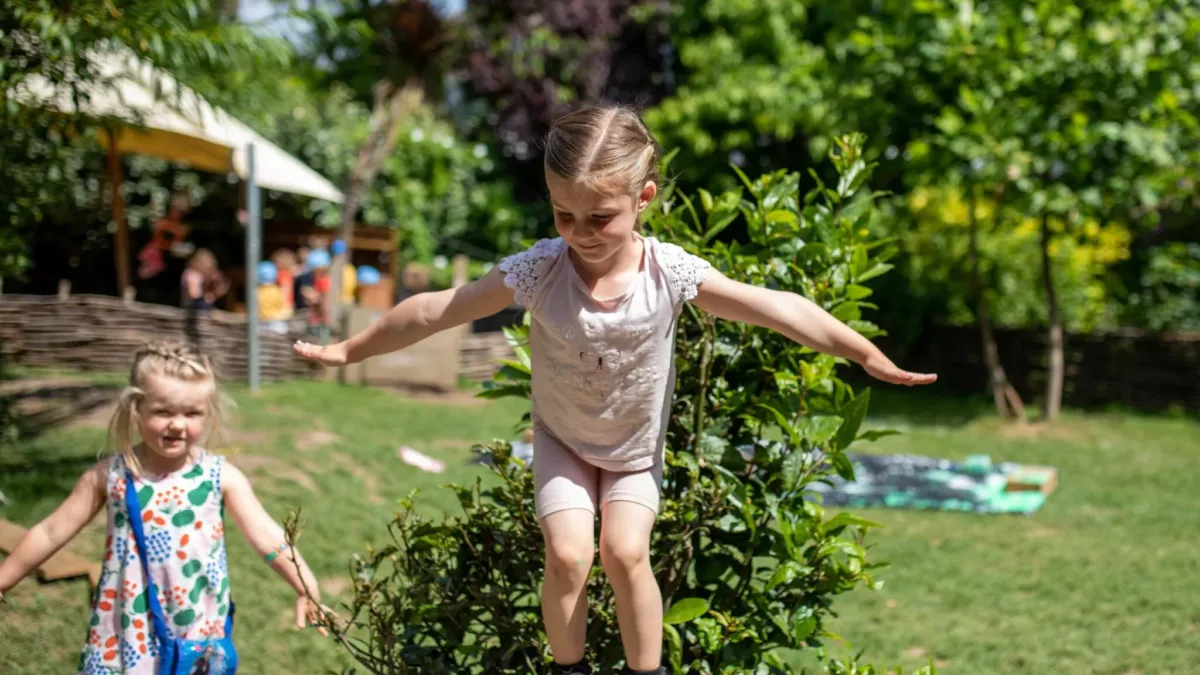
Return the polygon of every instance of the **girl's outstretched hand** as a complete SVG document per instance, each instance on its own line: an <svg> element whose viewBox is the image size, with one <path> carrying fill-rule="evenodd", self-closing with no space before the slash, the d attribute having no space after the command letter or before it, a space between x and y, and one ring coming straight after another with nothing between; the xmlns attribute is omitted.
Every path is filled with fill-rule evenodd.
<svg viewBox="0 0 1200 675"><path fill-rule="evenodd" d="M324 365L336 367L346 365L347 361L346 349L342 342L329 345L315 345L298 340L294 345L295 351L306 358L320 363Z"/></svg>
<svg viewBox="0 0 1200 675"><path fill-rule="evenodd" d="M327 638L328 632L325 626L326 620L326 613L332 613L329 609L311 600L303 594L297 597L296 612L296 627L301 629L311 626L315 627L320 635Z"/></svg>
<svg viewBox="0 0 1200 675"><path fill-rule="evenodd" d="M931 384L937 380L937 374L924 374L914 373L902 370L887 358L882 356L878 358L868 359L863 365L864 369L874 378L897 385L911 386Z"/></svg>

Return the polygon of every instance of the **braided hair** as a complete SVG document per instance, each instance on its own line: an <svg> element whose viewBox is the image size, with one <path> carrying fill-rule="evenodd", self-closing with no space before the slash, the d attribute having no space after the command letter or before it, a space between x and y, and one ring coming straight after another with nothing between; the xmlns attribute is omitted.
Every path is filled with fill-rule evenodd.
<svg viewBox="0 0 1200 675"><path fill-rule="evenodd" d="M140 464L134 452L135 441L140 429L140 414L139 406L144 399L146 382L152 377L164 377L189 382L212 382L212 391L206 411L208 417L203 442L220 434L228 405L227 400L219 388L219 377L210 359L191 345L176 341L155 341L142 346L135 354L127 386L122 390L108 428L108 448L110 452L122 454L131 470L140 474Z"/></svg>

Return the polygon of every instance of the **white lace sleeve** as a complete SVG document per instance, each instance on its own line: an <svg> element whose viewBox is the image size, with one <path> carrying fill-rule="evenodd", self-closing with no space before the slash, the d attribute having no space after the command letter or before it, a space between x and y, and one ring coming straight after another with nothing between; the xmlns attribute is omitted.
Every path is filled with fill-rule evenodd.
<svg viewBox="0 0 1200 675"><path fill-rule="evenodd" d="M677 245L659 242L657 247L659 260L671 285L671 289L678 302L686 302L695 298L699 287L704 281L711 266L708 262L687 252Z"/></svg>
<svg viewBox="0 0 1200 675"><path fill-rule="evenodd" d="M533 304L547 261L561 254L563 247L562 239L542 239L527 250L504 259L499 263L498 268L505 274L504 279L505 286L514 290L514 299L519 305L528 308Z"/></svg>

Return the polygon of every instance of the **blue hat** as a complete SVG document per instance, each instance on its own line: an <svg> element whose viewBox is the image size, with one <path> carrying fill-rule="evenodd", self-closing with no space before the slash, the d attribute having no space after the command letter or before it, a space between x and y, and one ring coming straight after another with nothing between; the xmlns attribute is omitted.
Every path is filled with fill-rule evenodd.
<svg viewBox="0 0 1200 675"><path fill-rule="evenodd" d="M357 280L360 285L374 285L380 283L381 279L381 273L374 267L367 265L362 265L357 270Z"/></svg>
<svg viewBox="0 0 1200 675"><path fill-rule="evenodd" d="M331 257L327 251L323 249L315 249L309 252L306 262L306 266L310 269L328 267L331 263Z"/></svg>
<svg viewBox="0 0 1200 675"><path fill-rule="evenodd" d="M257 279L259 284L275 284L278 280L278 270L275 264L270 261L261 261L257 267Z"/></svg>
<svg viewBox="0 0 1200 675"><path fill-rule="evenodd" d="M335 255L340 255L346 251L346 245L343 239L337 239L332 242L331 247L331 252Z"/></svg>

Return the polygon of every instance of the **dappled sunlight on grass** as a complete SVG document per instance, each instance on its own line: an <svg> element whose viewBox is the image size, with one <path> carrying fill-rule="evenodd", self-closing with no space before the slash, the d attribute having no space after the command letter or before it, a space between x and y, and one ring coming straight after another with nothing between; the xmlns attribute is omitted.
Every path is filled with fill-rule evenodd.
<svg viewBox="0 0 1200 675"><path fill-rule="evenodd" d="M880 592L856 591L836 605L841 616L832 628L850 643L831 642L833 652L864 650L868 661L916 667L935 660L950 674L1188 672L1200 641L1200 620L1187 584L1200 570L1187 535L1194 525L1195 494L1200 493L1200 425L1193 421L1124 413L1086 414L1069 412L1055 425L1007 426L992 417L986 402L955 400L875 391L871 425L903 427L905 434L855 448L863 451L924 454L955 459L982 452L996 460L1055 465L1060 471L1060 487L1033 517L874 510L867 517L887 526L873 537L876 556L893 564L879 576L887 582ZM425 489L420 501L431 515L458 511L452 493L436 487L449 482L470 483L487 473L471 462L470 444L496 437L509 438L525 404L517 401L480 405L465 400L405 399L391 392L314 382L268 385L258 397L234 388L239 410L225 453L246 470L269 511L280 520L292 509L303 508L306 525L300 545L328 595L345 589L346 560L370 541L381 542L396 499L415 487ZM242 645L255 645L243 655L247 673L316 673L348 663L332 644L288 627L291 591L254 557L239 535L230 534L230 558ZM73 665L87 621L86 582L42 584L28 580L15 589L0 616L0 672L36 675L67 672ZM27 527L50 512L101 448L102 429L90 425L51 430L0 455L0 486L11 502L0 514ZM395 452L402 444L447 462L447 472L433 476L401 463ZM99 556L104 536L101 517L71 545L84 555Z"/></svg>

